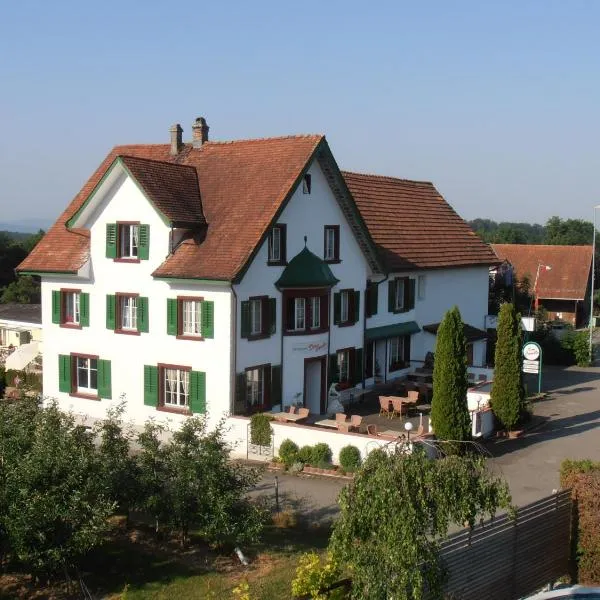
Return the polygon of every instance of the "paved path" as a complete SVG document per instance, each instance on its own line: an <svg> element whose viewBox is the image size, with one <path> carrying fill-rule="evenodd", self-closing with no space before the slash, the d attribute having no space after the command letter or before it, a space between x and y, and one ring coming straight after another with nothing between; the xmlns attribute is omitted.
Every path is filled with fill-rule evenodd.
<svg viewBox="0 0 600 600"><path fill-rule="evenodd" d="M489 442L487 446L494 456L489 462L490 467L508 480L514 503L520 505L532 502L549 494L559 486L559 467L564 458L589 458L600 461L600 367L585 369L571 368L546 368L544 374L543 389L550 392L549 398L534 405L534 413L543 421L541 426L520 439ZM278 474L281 502L293 507L302 516L314 522L320 522L335 517L338 511L336 498L344 482L316 477ZM256 493L268 496L274 501L274 473L267 473L257 488Z"/></svg>

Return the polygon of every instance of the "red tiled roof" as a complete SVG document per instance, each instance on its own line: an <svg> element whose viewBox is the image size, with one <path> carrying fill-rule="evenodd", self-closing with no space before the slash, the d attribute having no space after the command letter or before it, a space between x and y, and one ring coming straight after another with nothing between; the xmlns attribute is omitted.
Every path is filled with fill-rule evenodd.
<svg viewBox="0 0 600 600"><path fill-rule="evenodd" d="M341 172L387 268L392 272L417 268L434 268L479 265L491 265L498 262L490 247L482 241L444 199L431 183L407 180L389 177L348 172Z"/></svg>
<svg viewBox="0 0 600 600"><path fill-rule="evenodd" d="M584 300L591 271L592 256L593 246L536 245L514 244L492 244L492 248L500 260L506 260L512 265L518 278L528 277L532 287L535 281L538 265L543 265L540 269L536 290L536 294L539 298ZM542 267L550 266L550 271Z"/></svg>
<svg viewBox="0 0 600 600"><path fill-rule="evenodd" d="M195 224L206 224L203 213L197 171L193 166L184 165L129 156L120 156L120 158L129 171L146 193L154 205L172 222Z"/></svg>

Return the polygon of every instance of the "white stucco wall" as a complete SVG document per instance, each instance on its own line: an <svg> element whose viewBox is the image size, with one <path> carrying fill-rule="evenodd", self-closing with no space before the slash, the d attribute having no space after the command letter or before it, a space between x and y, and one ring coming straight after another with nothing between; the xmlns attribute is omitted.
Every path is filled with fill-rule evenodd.
<svg viewBox="0 0 600 600"><path fill-rule="evenodd" d="M265 364L283 365L283 403L288 404L295 401L298 393L303 391L304 369L304 359L334 353L339 349L352 347L361 348L363 341L364 290L367 277L367 263L341 210L318 164L314 162L309 169L312 179L312 194L304 194L301 185L293 194L277 222L287 225L287 258L288 262L304 248L304 236L307 236L307 248L320 258L324 255L324 225L340 225L340 263L330 265L332 272L341 282L331 290L330 315L330 335L323 333L295 336L284 336L282 345L282 295L274 285L285 268L281 266L268 266L268 242L263 244L239 285L235 286L237 297L238 325L241 318L241 302L252 296L268 295L277 299L277 313L276 334L264 340L249 341L239 337L240 333L238 328L236 372L240 373L250 366ZM360 309L360 319L354 326L340 327L333 325L333 294L342 289L361 290Z"/></svg>
<svg viewBox="0 0 600 600"><path fill-rule="evenodd" d="M89 278L44 276L42 284L42 307L44 330L44 396L58 399L62 408L94 417L102 417L107 407L116 404L122 395L127 401L127 418L140 423L151 417L161 421L169 420L176 423L186 417L160 412L143 404L143 366L161 363L180 365L206 372L206 390L207 410L214 419L229 410L230 386L230 361L231 293L229 285L190 283L172 283L154 280L151 274L164 260L168 252L169 229L129 177L121 176L101 200L84 225L91 229L90 261L82 273L89 272ZM73 397L58 391L58 355L74 353L97 355L111 361L112 400L91 400ZM214 338L203 341L180 340L167 334L167 299L178 295L195 295L214 302ZM138 221L150 226L150 259L134 263L121 263L105 257L106 224L118 221ZM137 293L149 298L149 332L138 335L119 334L106 328L106 294ZM62 328L52 322L52 291L62 288L78 288L90 294L90 326L79 329Z"/></svg>

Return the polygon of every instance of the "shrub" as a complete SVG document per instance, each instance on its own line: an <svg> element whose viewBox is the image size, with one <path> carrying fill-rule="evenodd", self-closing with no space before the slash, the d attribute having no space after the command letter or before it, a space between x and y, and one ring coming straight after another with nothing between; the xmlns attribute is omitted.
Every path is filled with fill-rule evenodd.
<svg viewBox="0 0 600 600"><path fill-rule="evenodd" d="M311 464L313 460L313 447L308 445L304 445L306 446L301 447L297 455L297 460L305 464Z"/></svg>
<svg viewBox="0 0 600 600"><path fill-rule="evenodd" d="M289 468L289 472L292 474L298 474L303 471L305 465L301 462L294 462Z"/></svg>
<svg viewBox="0 0 600 600"><path fill-rule="evenodd" d="M279 448L279 456L284 465L288 468L292 466L298 459L298 454L299 450L298 445L289 439L285 439L281 444Z"/></svg>
<svg viewBox="0 0 600 600"><path fill-rule="evenodd" d="M354 472L360 467L361 463L361 457L359 449L356 446L348 445L341 449L339 456L340 464L344 471L349 472Z"/></svg>
<svg viewBox="0 0 600 600"><path fill-rule="evenodd" d="M328 554L323 565L318 554L314 552L310 552L302 555L299 560L299 564L296 571L296 576L292 583L292 594L296 597L302 596L303 597L307 596L315 600L324 600L328 598L329 594L323 591L332 585L339 579L341 571L337 562Z"/></svg>
<svg viewBox="0 0 600 600"><path fill-rule="evenodd" d="M271 444L272 434L270 422L271 418L267 415L259 413L252 415L250 423L250 435L252 444L263 446L270 446Z"/></svg>
<svg viewBox="0 0 600 600"><path fill-rule="evenodd" d="M579 331L574 334L573 345L573 351L576 363L579 366L585 367L590 366L591 360L589 344L589 335L587 331Z"/></svg>
<svg viewBox="0 0 600 600"><path fill-rule="evenodd" d="M272 517L272 522L274 527L278 529L287 529L296 527L297 523L297 516L295 512L291 509L287 509L276 513Z"/></svg>
<svg viewBox="0 0 600 600"><path fill-rule="evenodd" d="M310 464L314 466L320 465L323 463L331 463L332 453L330 447L325 443L317 443L312 449L312 455Z"/></svg>

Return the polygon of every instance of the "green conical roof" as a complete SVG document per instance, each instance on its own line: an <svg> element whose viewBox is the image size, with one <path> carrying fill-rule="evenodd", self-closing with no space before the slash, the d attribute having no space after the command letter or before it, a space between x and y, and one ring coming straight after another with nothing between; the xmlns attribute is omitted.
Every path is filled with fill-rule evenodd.
<svg viewBox="0 0 600 600"><path fill-rule="evenodd" d="M305 247L302 251L295 256L289 263L284 270L280 278L275 284L279 288L332 287L339 281L333 274L328 264L311 252Z"/></svg>

